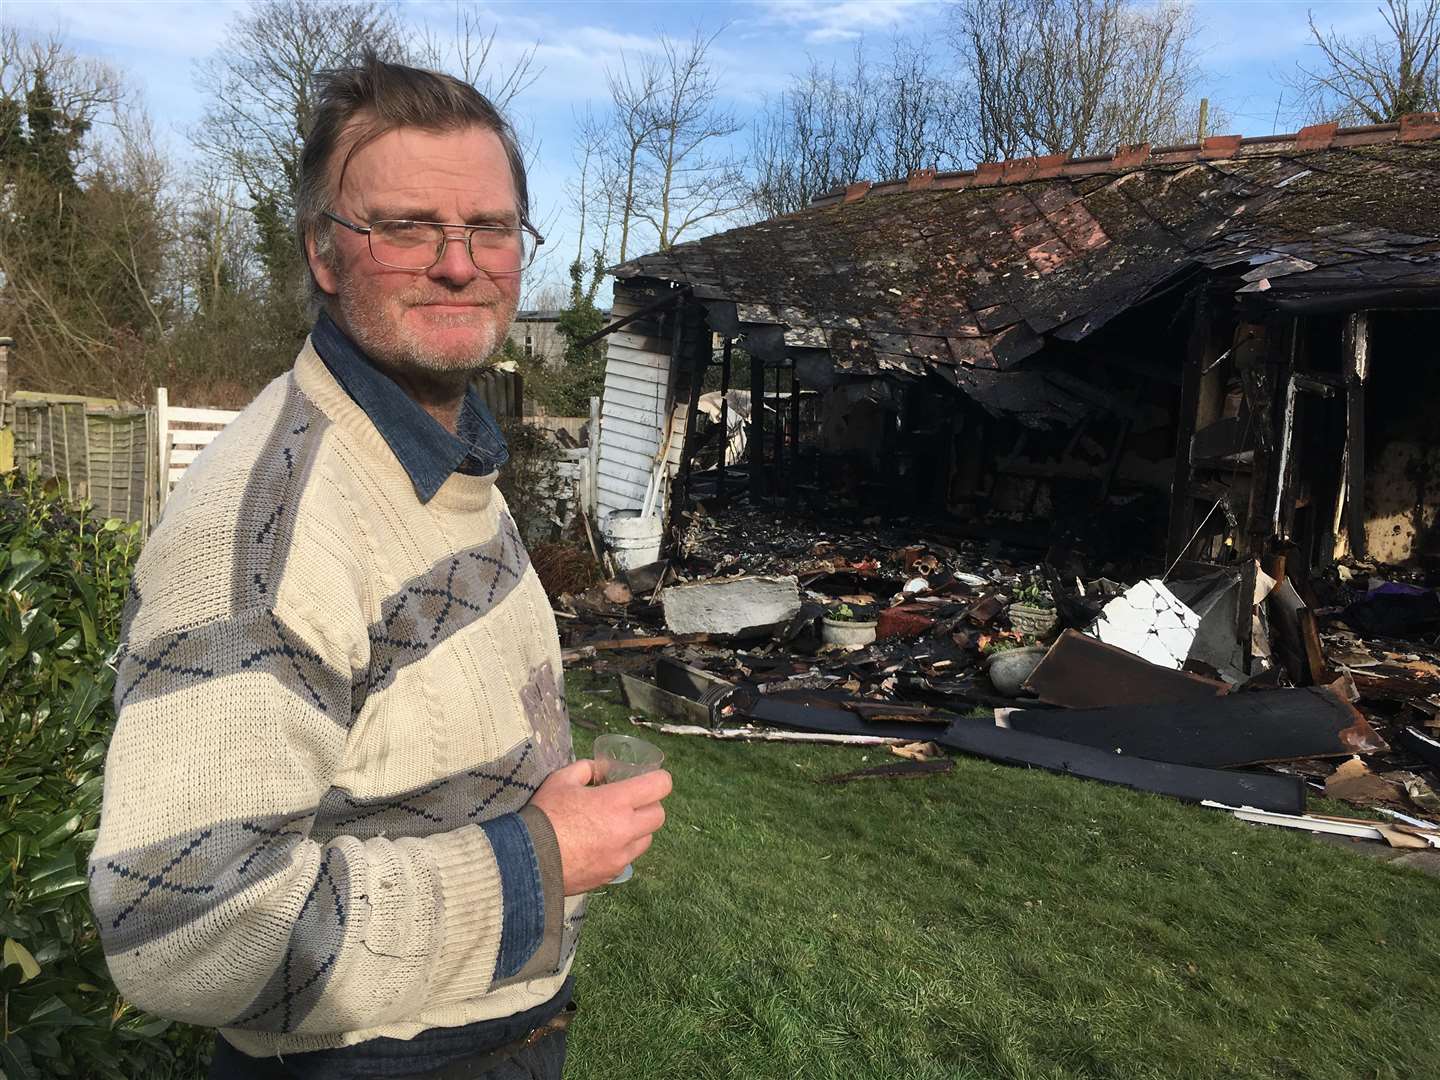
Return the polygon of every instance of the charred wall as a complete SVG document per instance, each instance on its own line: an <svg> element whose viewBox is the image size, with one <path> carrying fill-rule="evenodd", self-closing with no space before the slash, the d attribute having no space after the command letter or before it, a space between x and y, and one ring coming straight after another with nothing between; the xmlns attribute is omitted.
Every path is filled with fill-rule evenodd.
<svg viewBox="0 0 1440 1080"><path fill-rule="evenodd" d="M1440 425L1437 421L1437 404L1440 400L1440 311L1377 313L1372 320L1371 367L1366 403L1368 473L1364 500L1367 555L1380 563L1440 562Z"/></svg>

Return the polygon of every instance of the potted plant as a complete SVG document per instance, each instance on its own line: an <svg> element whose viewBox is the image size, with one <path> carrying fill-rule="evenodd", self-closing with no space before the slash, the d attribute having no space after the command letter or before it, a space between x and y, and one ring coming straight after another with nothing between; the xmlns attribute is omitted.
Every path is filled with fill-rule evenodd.
<svg viewBox="0 0 1440 1080"><path fill-rule="evenodd" d="M873 642L876 637L877 622L872 611L843 602L827 609L822 618L821 638L824 643L841 645L850 648L858 648Z"/></svg>
<svg viewBox="0 0 1440 1080"><path fill-rule="evenodd" d="M982 650L982 664L996 692L1008 697L1020 696L1024 684L1040 661L1049 650L1046 646L1005 638L997 638L991 640Z"/></svg>
<svg viewBox="0 0 1440 1080"><path fill-rule="evenodd" d="M1039 576L1031 575L1021 584L1008 611L1011 627L1015 630L1031 637L1040 638L1050 633L1056 626L1058 619L1055 609L1055 605L1045 584Z"/></svg>

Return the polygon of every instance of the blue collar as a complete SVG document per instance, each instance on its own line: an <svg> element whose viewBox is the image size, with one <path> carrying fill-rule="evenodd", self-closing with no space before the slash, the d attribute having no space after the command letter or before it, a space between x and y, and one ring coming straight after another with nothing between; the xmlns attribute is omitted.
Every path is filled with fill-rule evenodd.
<svg viewBox="0 0 1440 1080"><path fill-rule="evenodd" d="M449 432L365 356L363 352L325 313L321 312L311 332L312 344L326 367L375 426L409 476L422 503L428 502L455 471L480 476L498 470L509 458L509 450L500 429L473 385L467 387L457 422L458 436Z"/></svg>

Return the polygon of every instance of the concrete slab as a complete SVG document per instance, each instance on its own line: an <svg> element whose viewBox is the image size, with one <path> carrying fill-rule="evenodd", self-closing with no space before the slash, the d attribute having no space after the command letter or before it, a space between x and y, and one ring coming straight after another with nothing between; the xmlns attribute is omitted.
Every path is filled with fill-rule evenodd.
<svg viewBox="0 0 1440 1080"><path fill-rule="evenodd" d="M667 587L661 595L667 629L676 634L702 633L732 635L789 621L801 608L797 578L793 576L742 576L734 578L717 579Z"/></svg>

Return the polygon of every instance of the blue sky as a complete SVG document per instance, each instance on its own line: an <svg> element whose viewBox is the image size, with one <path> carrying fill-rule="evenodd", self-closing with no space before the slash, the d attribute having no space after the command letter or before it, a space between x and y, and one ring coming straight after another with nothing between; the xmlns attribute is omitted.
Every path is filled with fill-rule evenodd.
<svg viewBox="0 0 1440 1080"><path fill-rule="evenodd" d="M547 223L550 249L571 257L575 241L564 189L573 170L571 151L575 114L590 98L598 107L604 98L604 71L624 53L653 49L658 32L686 38L697 28L710 33L724 27L710 54L731 106L742 118L807 64L807 55L825 62L845 57L860 38L878 47L893 33L928 37L939 51L946 6L941 0L741 0L704 2L624 0L562 1L469 4L483 24L498 26L496 50L502 63L538 43L537 62L544 73L511 109L518 127L532 140L532 188L537 220ZM73 50L111 61L129 76L174 155L183 159L189 153L187 133L205 105L193 82L194 63L214 52L241 3L180 0L2 0L6 18L34 31L60 30ZM1314 57L1305 15L1312 10L1318 23L1350 33L1374 33L1381 25L1375 1L1295 3L1283 0L1191 0L1200 35L1204 91L1230 119L1229 131L1253 135L1293 129L1297 120L1284 103L1281 76ZM403 19L442 34L454 25L455 5L449 0L409 0L399 5Z"/></svg>

